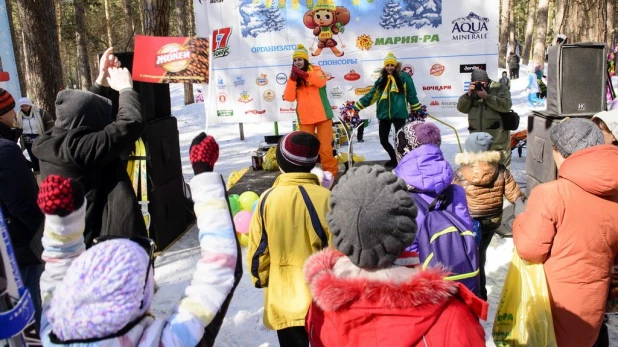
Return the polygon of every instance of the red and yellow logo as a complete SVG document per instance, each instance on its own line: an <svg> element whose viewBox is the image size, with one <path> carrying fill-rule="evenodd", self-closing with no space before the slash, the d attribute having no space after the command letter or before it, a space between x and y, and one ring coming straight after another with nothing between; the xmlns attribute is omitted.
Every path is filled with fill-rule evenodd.
<svg viewBox="0 0 618 347"><path fill-rule="evenodd" d="M169 72L179 72L187 68L191 61L191 52L184 46L180 44L176 43L165 44L157 53L156 60L156 66L159 66Z"/></svg>
<svg viewBox="0 0 618 347"><path fill-rule="evenodd" d="M434 76L440 76L444 73L445 69L445 66L441 64L433 64L430 70L430 74Z"/></svg>

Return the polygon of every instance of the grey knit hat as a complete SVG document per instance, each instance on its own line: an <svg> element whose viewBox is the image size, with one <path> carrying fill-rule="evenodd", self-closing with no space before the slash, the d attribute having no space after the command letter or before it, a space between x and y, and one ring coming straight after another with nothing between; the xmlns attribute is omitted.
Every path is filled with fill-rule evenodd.
<svg viewBox="0 0 618 347"><path fill-rule="evenodd" d="M481 69L475 69L477 70L473 70L471 74L471 81L477 81L481 82L484 81L488 81L490 80L488 75L486 71Z"/></svg>
<svg viewBox="0 0 618 347"><path fill-rule="evenodd" d="M566 118L555 127L551 129L550 134L551 141L563 158L567 158L572 154L580 150L594 146L604 144L604 138L600 129L590 120L582 118Z"/></svg>
<svg viewBox="0 0 618 347"><path fill-rule="evenodd" d="M329 226L333 236L332 243L334 248L347 255L354 264L362 268L383 268L391 266L404 250L411 245L415 238L417 229L416 219L417 209L404 181L380 166L361 166L349 170L347 174L343 176L333 190L331 196L330 205L331 209L327 216Z"/></svg>
<svg viewBox="0 0 618 347"><path fill-rule="evenodd" d="M490 148L494 140L490 134L483 132L477 132L475 133L471 133L467 138L465 142L465 151L475 153L489 151Z"/></svg>

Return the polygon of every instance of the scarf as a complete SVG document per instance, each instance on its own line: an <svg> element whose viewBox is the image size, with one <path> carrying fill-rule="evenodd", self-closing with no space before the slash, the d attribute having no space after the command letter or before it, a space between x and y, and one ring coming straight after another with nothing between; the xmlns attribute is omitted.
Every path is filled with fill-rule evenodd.
<svg viewBox="0 0 618 347"><path fill-rule="evenodd" d="M399 91L395 79L391 73L387 78L388 78L387 84L386 85L383 91L380 99L383 100L388 98L389 94L390 93L395 92L393 93L398 93Z"/></svg>

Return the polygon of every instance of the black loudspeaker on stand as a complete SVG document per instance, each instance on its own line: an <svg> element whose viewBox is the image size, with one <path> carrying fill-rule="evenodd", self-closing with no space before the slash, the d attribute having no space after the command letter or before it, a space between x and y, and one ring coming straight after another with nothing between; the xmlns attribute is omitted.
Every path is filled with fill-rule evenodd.
<svg viewBox="0 0 618 347"><path fill-rule="evenodd" d="M159 250L163 250L166 247L185 231L187 226L194 219L192 202L185 195L186 188L182 170L179 141L179 135L176 118L171 116L171 107L169 85L138 82L134 81L134 90L139 93L142 107L142 114L147 121L146 129L142 137L146 148L147 156L148 188L149 211L151 215L150 235L155 241ZM133 53L113 53L119 60L122 66L132 71ZM117 93L111 97L117 111L118 94ZM128 161L129 150L123 157Z"/></svg>
<svg viewBox="0 0 618 347"><path fill-rule="evenodd" d="M527 175L526 184L526 190L529 197L534 186L557 179L558 172L553 157L553 150L549 132L566 117L582 117L591 118L594 114L606 110L607 57L605 43L576 43L574 44L560 44L548 48L547 111L535 111L528 119L526 171Z"/></svg>

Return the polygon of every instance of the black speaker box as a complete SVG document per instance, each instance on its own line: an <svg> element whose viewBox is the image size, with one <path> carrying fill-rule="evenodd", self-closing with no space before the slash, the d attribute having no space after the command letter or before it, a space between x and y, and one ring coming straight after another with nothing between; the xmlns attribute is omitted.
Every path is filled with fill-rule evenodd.
<svg viewBox="0 0 618 347"><path fill-rule="evenodd" d="M571 44L556 45L548 48L547 113L561 117L586 116L591 116L606 109L607 54L605 43L577 43Z"/></svg>
<svg viewBox="0 0 618 347"><path fill-rule="evenodd" d="M193 219L193 204L184 196L184 179L182 175L174 178L170 181L157 187L153 187L149 193L149 211L151 215L150 237L153 238L160 252L164 249L184 232L189 224Z"/></svg>
<svg viewBox="0 0 618 347"><path fill-rule="evenodd" d="M148 161L148 171L153 187L158 187L165 184L179 176L183 177L181 162L179 140L179 134L177 126L177 119L174 117L167 117L148 121L143 137L147 149Z"/></svg>
<svg viewBox="0 0 618 347"><path fill-rule="evenodd" d="M142 113L145 119L148 120L169 117L171 116L171 106L169 84L158 84L133 81L133 89L140 95L140 99L142 106ZM133 52L126 52L122 53L113 53L119 60L122 67L125 67L132 72L133 58ZM114 110L114 120L118 107L118 93L114 91L110 96Z"/></svg>

